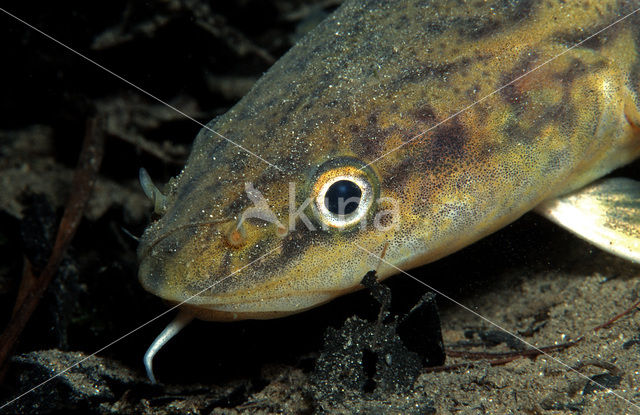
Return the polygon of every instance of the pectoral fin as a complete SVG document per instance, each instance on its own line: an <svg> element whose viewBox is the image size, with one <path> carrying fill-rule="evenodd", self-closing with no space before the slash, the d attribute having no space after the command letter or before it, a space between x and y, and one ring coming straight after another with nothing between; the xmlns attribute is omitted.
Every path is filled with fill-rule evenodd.
<svg viewBox="0 0 640 415"><path fill-rule="evenodd" d="M600 181L560 198L545 202L534 210L542 215L602 249L613 254L640 264L640 182L624 178L613 178Z"/></svg>

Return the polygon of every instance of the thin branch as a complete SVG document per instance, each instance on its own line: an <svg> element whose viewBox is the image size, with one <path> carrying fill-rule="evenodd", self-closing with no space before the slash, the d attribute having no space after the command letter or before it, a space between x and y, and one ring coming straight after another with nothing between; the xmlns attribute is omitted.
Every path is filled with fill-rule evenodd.
<svg viewBox="0 0 640 415"><path fill-rule="evenodd" d="M580 342L585 338L581 337L575 340L556 345L542 347L537 349L528 349L520 351L508 352L473 352L453 350L446 350L447 357L461 357L473 360L479 360L490 359L485 362L492 366L503 365L523 357L534 358L544 353L548 353L569 348ZM451 371L463 368L471 368L479 366L479 364L470 362L457 363L457 364L429 367L424 369L424 373L443 372Z"/></svg>
<svg viewBox="0 0 640 415"><path fill-rule="evenodd" d="M98 126L98 120L94 118L87 122L86 133L79 159L78 166L74 174L70 195L61 220L51 254L46 265L38 277L34 276L30 264L25 265L23 279L28 283L21 284L23 290L17 298L12 317L6 328L0 337L0 380L4 377L7 367L6 363L12 352L18 339L36 308L50 283L55 275L64 255L80 224L83 212L91 194L102 159L104 144L104 140L102 128Z"/></svg>
<svg viewBox="0 0 640 415"><path fill-rule="evenodd" d="M610 327L610 326L622 317L636 310L639 305L640 307L640 300L638 300L631 306L625 310L604 323L594 328L594 332L596 332L600 330L601 329Z"/></svg>

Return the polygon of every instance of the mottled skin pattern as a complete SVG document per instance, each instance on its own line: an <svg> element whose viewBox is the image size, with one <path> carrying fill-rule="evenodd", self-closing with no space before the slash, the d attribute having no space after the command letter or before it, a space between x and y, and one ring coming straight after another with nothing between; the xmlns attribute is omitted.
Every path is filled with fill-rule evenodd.
<svg viewBox="0 0 640 415"><path fill-rule="evenodd" d="M380 262L357 247L356 243L379 255L388 242L385 260L404 269L437 260L505 226L541 202L576 189L635 159L640 153L640 60L638 56L640 17L634 15L431 130L433 126L640 6L640 1L589 0L571 1L400 1L349 1L276 63L236 106L209 126L283 169L279 171L204 129L197 138L184 171L167 185L168 211L145 232L139 249L141 282L148 291L178 303L237 270L242 269L184 306L200 318L214 320L275 317L298 312L359 288L359 280ZM252 206L243 188L250 181L265 197L284 225L289 221L289 182L295 183L297 206L312 193L320 166L327 162L359 168L428 129L426 133L363 170L381 197L392 197L400 202L400 225L384 233L369 225L346 230L310 231L301 223L285 236L274 224L252 218L243 225L243 243L232 247L227 237L245 208ZM377 273L383 279L397 272L383 263ZM374 203L368 219L385 207ZM241 268L273 249L262 261ZM319 221L308 208L306 214L316 225Z"/></svg>

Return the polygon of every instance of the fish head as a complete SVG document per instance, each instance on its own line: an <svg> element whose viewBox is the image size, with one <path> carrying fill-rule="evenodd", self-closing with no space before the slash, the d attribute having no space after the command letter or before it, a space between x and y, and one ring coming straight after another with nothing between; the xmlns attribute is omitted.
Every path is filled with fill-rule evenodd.
<svg viewBox="0 0 640 415"><path fill-rule="evenodd" d="M173 303L180 303L198 317L209 320L260 319L278 317L302 311L359 288L361 279L380 261L360 250L359 244L382 246L399 219L399 207L393 199L381 197L381 178L373 166L367 166L356 154L333 154L312 162L280 167L269 166L226 141L222 151L209 144L216 141L211 131L203 128L184 171L167 185L165 213L144 232L138 251L140 261L139 278L145 289Z"/></svg>

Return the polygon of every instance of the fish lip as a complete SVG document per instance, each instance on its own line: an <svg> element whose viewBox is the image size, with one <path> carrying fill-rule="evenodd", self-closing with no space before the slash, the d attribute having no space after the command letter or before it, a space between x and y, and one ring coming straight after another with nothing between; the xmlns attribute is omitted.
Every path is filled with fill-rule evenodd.
<svg viewBox="0 0 640 415"><path fill-rule="evenodd" d="M179 298L174 290L168 289L167 282L169 278L167 274L166 265L172 252L181 245L180 238L172 241L166 238L177 232L164 226L160 226L161 219L150 224L145 230L140 239L137 249L137 260L138 264L137 277L138 281L144 290L167 301L174 302L181 302L185 298ZM164 241L168 245L162 245Z"/></svg>
<svg viewBox="0 0 640 415"><path fill-rule="evenodd" d="M183 248L189 245L192 238L198 237L199 229L207 229L204 237L210 238L209 243L223 244L223 240L218 236L219 227L229 222L231 219L220 220L202 221L173 226L162 226L161 219L149 225L141 237L137 249L137 259L138 265L137 278L143 289L154 295L171 302L180 303L189 299L189 291L183 291L175 282L181 278L173 273L180 271L174 270L172 265L176 259L179 259Z"/></svg>
<svg viewBox="0 0 640 415"><path fill-rule="evenodd" d="M138 258L139 265L138 266L137 279L144 290L165 300L174 301L178 299L167 298L166 294L166 290L163 289L165 278L161 269L159 268L157 262L154 268L153 259L150 254Z"/></svg>
<svg viewBox="0 0 640 415"><path fill-rule="evenodd" d="M152 224L146 228L142 236L140 237L138 245L136 249L136 253L139 267L145 259L150 258L154 246L160 243L161 237L151 238L149 237L150 229L156 224Z"/></svg>
<svg viewBox="0 0 640 415"><path fill-rule="evenodd" d="M139 263L149 256L154 247L161 243L168 238L182 232L186 232L192 229L200 229L210 227L214 227L219 230L220 227L234 220L231 216L226 218L207 220L192 222L176 226L161 226L162 218L150 224L145 230L140 239L137 249L137 257Z"/></svg>

